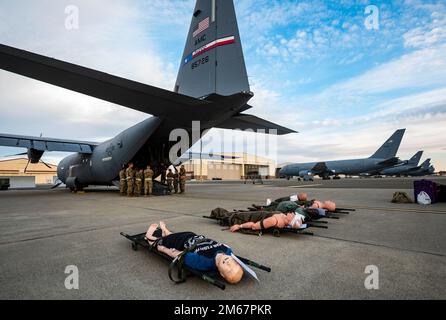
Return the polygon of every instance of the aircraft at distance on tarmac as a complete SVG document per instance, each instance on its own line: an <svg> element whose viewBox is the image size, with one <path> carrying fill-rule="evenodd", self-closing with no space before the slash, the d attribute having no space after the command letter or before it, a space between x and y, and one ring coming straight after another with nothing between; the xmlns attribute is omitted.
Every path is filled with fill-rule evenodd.
<svg viewBox="0 0 446 320"><path fill-rule="evenodd" d="M329 179L333 175L337 180L340 174L349 175L360 175L361 173L379 171L386 168L394 166L403 162L396 156L406 129L400 129L395 132L370 158L343 160L302 163L291 164L284 167L280 170L279 174L288 178L295 177L303 178L305 180L313 180L313 176L319 176L325 179Z"/></svg>
<svg viewBox="0 0 446 320"><path fill-rule="evenodd" d="M169 136L173 129L185 129L189 134L189 147L199 140L191 134L193 121L199 121L202 132L213 127L227 129L277 130L278 134L294 133L295 131L242 112L252 108L247 102L253 97L249 84L233 1L229 0L197 0L185 46L176 83L173 92L140 83L0 44L0 69L21 75L152 115L152 117L126 130L110 140L101 143L4 134L0 134L0 146L26 148L30 163L38 163L45 151L58 151L74 153L61 161L58 167L58 179L72 190L79 190L90 185L113 185L118 181L118 174L123 164L132 162L139 168L144 168L150 163L157 177L164 168L177 161L181 154L177 154L177 159L170 159L169 153L173 145L178 143L169 141Z"/></svg>
<svg viewBox="0 0 446 320"><path fill-rule="evenodd" d="M418 169L409 173L409 176L416 177L422 176L426 176L431 175L435 173L435 169L433 165L430 164L431 159L427 159Z"/></svg>
<svg viewBox="0 0 446 320"><path fill-rule="evenodd" d="M379 175L390 176L409 176L413 172L417 172L421 167L419 163L423 154L423 151L418 151L410 160L406 161L399 165L379 171Z"/></svg>

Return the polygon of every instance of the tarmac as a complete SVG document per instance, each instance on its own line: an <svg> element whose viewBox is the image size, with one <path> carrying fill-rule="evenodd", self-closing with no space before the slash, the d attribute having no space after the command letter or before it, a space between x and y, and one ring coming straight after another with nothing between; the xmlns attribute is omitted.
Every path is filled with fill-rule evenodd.
<svg viewBox="0 0 446 320"><path fill-rule="evenodd" d="M0 192L0 299L171 299L226 300L249 299L275 300L332 299L446 299L446 203L424 206L413 204L391 204L391 199L394 191L404 191L413 197L412 184L414 179L349 179L334 181L299 182L295 180L266 180L263 185L231 181L226 182L188 183L186 194L160 197L122 198L114 188L92 188L81 194L73 194L64 189L13 190ZM192 231L226 243L238 254L273 268L271 273L256 270L260 283L246 276L237 286L230 285L223 291L197 278L190 278L185 284L177 285L168 279L168 262L143 250L133 251L129 241L120 236L120 232L135 234L145 232L149 224L164 220L172 231ZM261 204L270 199L291 195L303 191L307 192L311 198L336 201L340 207L357 208L356 212L341 216L339 220L327 220L329 229L311 229L315 236L288 234L276 238L271 235L256 236L230 233L213 221L201 218L215 208L244 209L254 203ZM68 290L65 286L65 268L72 265L79 269L79 290ZM366 290L366 266L377 266L379 273L379 289ZM446 178L437 178L440 183L446 184Z"/></svg>

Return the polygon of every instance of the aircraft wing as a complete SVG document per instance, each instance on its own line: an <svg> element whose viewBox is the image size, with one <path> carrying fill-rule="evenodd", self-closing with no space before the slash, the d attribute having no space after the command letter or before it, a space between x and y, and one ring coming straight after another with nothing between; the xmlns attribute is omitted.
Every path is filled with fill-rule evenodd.
<svg viewBox="0 0 446 320"><path fill-rule="evenodd" d="M54 85L136 110L161 117L171 114L182 115L192 117L197 120L207 117L215 111L208 107L211 102L190 97L166 90L118 77L105 73L18 49L0 44L0 68L27 77Z"/></svg>
<svg viewBox="0 0 446 320"><path fill-rule="evenodd" d="M394 158L390 158L385 160L378 163L380 165L393 166L398 164L399 160L399 158L397 157L392 157Z"/></svg>
<svg viewBox="0 0 446 320"><path fill-rule="evenodd" d="M176 162L174 165L179 165L177 164L182 163L191 160L197 160L201 159L206 160L213 160L217 161L232 160L239 159L239 157L222 155L221 154L205 153L198 153L188 152L180 157Z"/></svg>
<svg viewBox="0 0 446 320"><path fill-rule="evenodd" d="M423 166L415 166L417 167L412 167L407 169L406 172L412 172L417 171L423 168L421 167Z"/></svg>
<svg viewBox="0 0 446 320"><path fill-rule="evenodd" d="M297 133L296 131L289 129L268 121L252 115L240 113L225 121L216 126L219 128L226 129L239 129L243 130L250 129L257 131L258 130L271 130L275 129L279 135L283 135L291 133Z"/></svg>
<svg viewBox="0 0 446 320"><path fill-rule="evenodd" d="M0 68L14 73L80 93L159 117L174 117L188 123L192 120L216 120L227 113L239 113L252 107L245 103L252 97L251 93L243 92L224 99L216 94L210 96L205 99L198 99L170 91L118 77L109 74L51 58L15 48L0 44ZM222 124L222 128L259 129L277 129L279 134L293 133L294 131L250 115L238 114L231 119Z"/></svg>
<svg viewBox="0 0 446 320"><path fill-rule="evenodd" d="M32 149L40 151L48 151L71 152L75 152L85 154L91 154L98 143L90 142L57 139L38 137L3 134L0 133L0 146L1 146Z"/></svg>

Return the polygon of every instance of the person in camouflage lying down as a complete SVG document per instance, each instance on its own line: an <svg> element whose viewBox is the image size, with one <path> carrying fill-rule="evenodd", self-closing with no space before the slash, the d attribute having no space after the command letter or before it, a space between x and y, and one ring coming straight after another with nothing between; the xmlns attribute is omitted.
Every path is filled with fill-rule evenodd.
<svg viewBox="0 0 446 320"><path fill-rule="evenodd" d="M301 229L304 223L314 217L319 217L325 215L325 209L307 208L298 207L294 201L283 201L278 207L279 211L236 211L230 212L221 208L214 209L211 213L211 218L221 221L223 225L230 227L230 232L244 231L248 230L255 231L259 231L274 228L281 229L286 228Z"/></svg>
<svg viewBox="0 0 446 320"><path fill-rule="evenodd" d="M260 211L268 211L272 212L275 211L279 211L283 212L283 208L286 208L289 204L289 202L293 202L297 209L297 207L326 209L328 211L332 212L336 211L336 204L331 201L327 201L323 202L316 200L308 200L308 197L306 193L302 193L297 196L291 197L285 197L274 200L270 205L265 206L253 205L253 211L259 210Z"/></svg>

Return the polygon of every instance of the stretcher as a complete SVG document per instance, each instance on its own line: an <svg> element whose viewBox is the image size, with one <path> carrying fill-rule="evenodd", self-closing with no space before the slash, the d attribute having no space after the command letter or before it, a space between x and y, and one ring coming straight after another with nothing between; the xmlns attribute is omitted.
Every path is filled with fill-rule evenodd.
<svg viewBox="0 0 446 320"><path fill-rule="evenodd" d="M174 259L171 257L157 250L157 246L149 244L145 237L147 233L138 234L132 236L122 232L120 234L127 239L131 241L131 246L134 251L137 251L139 247L143 248L154 254L155 254L169 261L170 262L169 271L169 278L177 284L184 283L189 276L195 276L221 289L221 290L225 290L226 284L218 279L220 276L215 272L204 272L192 269L183 264L182 258L184 254ZM266 272L271 272L271 268L262 265L255 262L239 256L235 256L247 265L259 269ZM177 271L177 279L174 279L173 274L175 268ZM161 230L158 229L157 232Z"/></svg>
<svg viewBox="0 0 446 320"><path fill-rule="evenodd" d="M301 229L295 229L287 227L283 228L271 228L264 230L241 229L242 233L256 235L260 236L266 233L272 233L274 237L280 237L281 233L291 233L305 235L313 236L314 233L306 231L311 228L328 229L327 222L325 221L313 221L313 223L307 223L303 225ZM202 217L211 220L218 221L221 226L228 227L221 230L226 231L230 229L228 225L227 219L223 218L222 219L214 217L206 216Z"/></svg>
<svg viewBox="0 0 446 320"><path fill-rule="evenodd" d="M340 214L347 215L351 213L356 211L356 209L340 208L338 208L334 211L327 211L325 215L313 218L313 220L322 219L320 218L334 219L338 220L339 218L340 217L335 214ZM263 210L263 207L258 205L254 205L251 207L246 208L248 209L247 212L252 211L259 211ZM239 211L242 212L244 211Z"/></svg>

